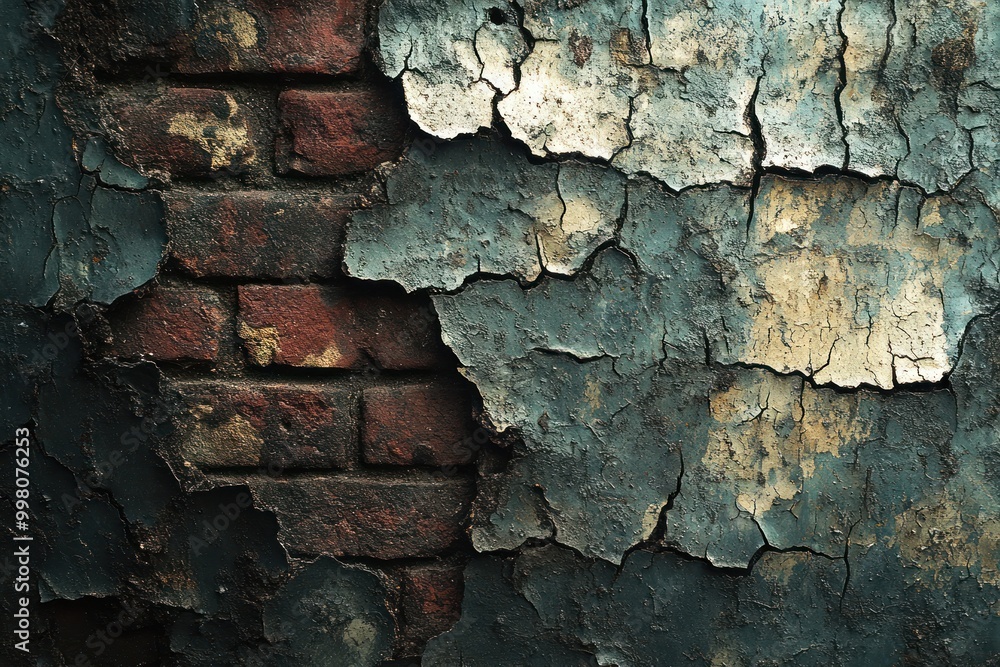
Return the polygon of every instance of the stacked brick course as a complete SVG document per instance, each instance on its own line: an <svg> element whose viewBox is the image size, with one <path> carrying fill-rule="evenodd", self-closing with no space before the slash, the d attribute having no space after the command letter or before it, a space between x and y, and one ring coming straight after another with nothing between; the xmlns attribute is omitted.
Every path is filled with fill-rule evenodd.
<svg viewBox="0 0 1000 667"><path fill-rule="evenodd" d="M121 159L162 182L170 253L156 284L112 307L102 352L121 359L156 361L185 406L174 441L183 464L221 484L248 484L259 507L275 511L289 554L306 558L328 555L378 568L393 585L396 597L388 602L397 617L397 659L418 656L426 639L449 628L459 613L468 511L474 491L473 456L467 444L472 430L472 387L457 374L455 358L443 344L429 299L346 279L341 269L343 235L350 211L378 192L373 169L401 154L409 134L401 98L365 60L370 8L362 1L299 0L269 4L253 1L238 6L219 2L198 3L193 22L167 21L147 36L105 23L90 47L106 80L101 117ZM129 17L122 8L105 16L105 22Z"/></svg>

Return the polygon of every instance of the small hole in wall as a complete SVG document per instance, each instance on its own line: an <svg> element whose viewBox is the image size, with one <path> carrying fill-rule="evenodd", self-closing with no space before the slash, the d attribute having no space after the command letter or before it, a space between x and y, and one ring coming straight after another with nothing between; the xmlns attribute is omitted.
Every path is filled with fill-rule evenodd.
<svg viewBox="0 0 1000 667"><path fill-rule="evenodd" d="M506 15L502 9L494 7L488 10L489 19L493 24L498 25L502 25L506 23L507 19Z"/></svg>

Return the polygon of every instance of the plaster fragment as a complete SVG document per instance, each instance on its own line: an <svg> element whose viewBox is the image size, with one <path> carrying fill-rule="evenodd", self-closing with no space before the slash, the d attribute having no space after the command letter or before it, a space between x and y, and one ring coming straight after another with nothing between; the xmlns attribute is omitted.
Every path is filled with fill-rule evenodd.
<svg viewBox="0 0 1000 667"><path fill-rule="evenodd" d="M805 4L792 0L769 0L765 6L764 31L767 37L760 90L756 103L756 113L760 122L765 151L763 167L774 166L811 172L824 165L842 167L846 154L835 100L839 83L837 60L844 45L837 26L842 4L837 0L822 0Z"/></svg>
<svg viewBox="0 0 1000 667"><path fill-rule="evenodd" d="M570 276L580 269L597 246L613 237L624 201L624 180L615 171L584 163L533 165L521 152L505 147L495 140L460 140L439 147L429 156L414 148L387 176L388 204L355 214L349 228L345 264L350 275L366 278L380 278L388 274L409 290L431 287L453 291L477 273L513 275L525 283L537 279L543 270Z"/></svg>
<svg viewBox="0 0 1000 667"><path fill-rule="evenodd" d="M498 91L507 92L513 89L516 78L516 67L528 50L516 23L514 7L505 0L498 2L482 0L466 3L455 0L430 4L413 0L389 0L381 9L379 15L380 56L383 71L392 78L401 77L411 118L427 133L446 139L476 132L480 127L490 127L493 116L493 100Z"/></svg>
<svg viewBox="0 0 1000 667"><path fill-rule="evenodd" d="M554 0L526 2L524 28L537 40L522 64L519 86L497 104L497 108L514 137L524 142L535 155L570 154L577 153L608 161L629 142L628 120L630 105L638 79L634 65L649 61L645 40L637 37L642 34L642 4L637 0L616 0L600 3L561 3Z"/></svg>
<svg viewBox="0 0 1000 667"><path fill-rule="evenodd" d="M895 175L900 161L907 155L906 139L900 132L894 109L894 95L889 87L885 66L894 46L890 32L896 19L892 0L846 0L841 22L847 44L843 54L846 79L839 98L843 113L843 120L849 152L848 168L870 176Z"/></svg>
<svg viewBox="0 0 1000 667"><path fill-rule="evenodd" d="M631 143L615 157L615 165L629 173L647 172L676 190L690 186L724 181L749 186L752 176L754 151L749 120L750 104L761 70L763 54L763 14L758 6L738 0L728 0L701 7L678 1L652 3L647 9L650 37L651 64L657 69L642 74L644 84L634 100L630 119Z"/></svg>

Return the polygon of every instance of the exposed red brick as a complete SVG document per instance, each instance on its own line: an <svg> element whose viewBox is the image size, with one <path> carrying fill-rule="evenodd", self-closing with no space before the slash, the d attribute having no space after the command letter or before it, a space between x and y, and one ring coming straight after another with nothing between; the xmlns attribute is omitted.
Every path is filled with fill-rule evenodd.
<svg viewBox="0 0 1000 667"><path fill-rule="evenodd" d="M312 285L291 286L250 285L239 287L239 333L253 363L263 366L272 364L303 367L348 368L360 366L364 358L359 342L358 328L351 301L340 292Z"/></svg>
<svg viewBox="0 0 1000 667"><path fill-rule="evenodd" d="M195 2L132 0L120 2L105 0L73 0L64 12L74 24L86 26L86 30L73 38L86 47L80 50L93 66L108 72L134 71L136 62L157 62L146 72L155 76L158 72L207 73L320 74L337 75L357 72L363 59L367 8L366 0L203 0Z"/></svg>
<svg viewBox="0 0 1000 667"><path fill-rule="evenodd" d="M455 363L450 352L441 340L439 322L428 300L401 294L372 294L356 296L356 312L366 340L366 349L379 366L386 369L399 370L433 368Z"/></svg>
<svg viewBox="0 0 1000 667"><path fill-rule="evenodd" d="M181 288L159 288L127 305L111 316L113 354L127 358L146 358L159 361L214 361L218 355L220 335L227 317L224 307L217 294L209 290Z"/></svg>
<svg viewBox="0 0 1000 667"><path fill-rule="evenodd" d="M210 0L198 3L195 22L177 65L177 71L189 73L234 72L264 72L306 74L342 74L356 71L360 64L364 46L365 1L360 0L248 0L239 6L225 0Z"/></svg>
<svg viewBox="0 0 1000 667"><path fill-rule="evenodd" d="M473 454L471 434L471 412L469 390L458 384L435 383L373 388L364 391L362 436L363 456L367 463L405 465L458 465L469 463Z"/></svg>
<svg viewBox="0 0 1000 667"><path fill-rule="evenodd" d="M342 291L313 285L297 286L248 285L239 287L239 332L252 363L262 366L273 365L326 368L357 368L363 366L369 357L382 367L393 369L415 369L441 367L451 359L434 326L428 325L426 311L422 313L420 302L412 297L349 295Z"/></svg>
<svg viewBox="0 0 1000 667"><path fill-rule="evenodd" d="M255 159L254 136L245 110L229 92L210 89L188 88L172 88L151 99L143 97L122 97L110 100L105 115L105 122L126 160L143 168L190 176L207 176L224 170L233 173L243 173Z"/></svg>
<svg viewBox="0 0 1000 667"><path fill-rule="evenodd" d="M378 94L372 91L352 91L326 92L302 90L286 90L279 97L281 129L276 148L278 170L283 173L292 172L317 176L334 176L369 170L385 161L397 159L402 151L405 132L405 115L402 105L389 100L387 94Z"/></svg>
<svg viewBox="0 0 1000 667"><path fill-rule="evenodd" d="M197 383L178 387L190 411L179 427L180 451L185 460L200 468L263 466L273 473L288 468L315 468L348 467L353 460L356 423L355 399L349 391L329 387L270 384Z"/></svg>
<svg viewBox="0 0 1000 667"><path fill-rule="evenodd" d="M258 500L276 513L282 527L284 543L296 552L341 556L362 556L383 559L433 556L449 550L461 540L472 491L471 485L465 480L416 477L390 478L383 476L324 476L320 477L271 478L257 477L246 480Z"/></svg>
<svg viewBox="0 0 1000 667"><path fill-rule="evenodd" d="M404 567L401 573L401 604L403 619L403 653L413 654L431 638L451 629L460 617L463 591L463 569L457 565L437 564Z"/></svg>
<svg viewBox="0 0 1000 667"><path fill-rule="evenodd" d="M171 255L183 270L197 277L216 276L251 278L296 278L329 277L339 274L344 228L349 209L345 200L317 193L255 191L211 194L188 191L174 191L165 194Z"/></svg>

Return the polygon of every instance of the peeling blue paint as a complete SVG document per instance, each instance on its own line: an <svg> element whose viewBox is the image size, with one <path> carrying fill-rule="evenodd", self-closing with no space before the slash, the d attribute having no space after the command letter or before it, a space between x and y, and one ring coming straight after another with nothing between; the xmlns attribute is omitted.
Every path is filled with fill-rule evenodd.
<svg viewBox="0 0 1000 667"><path fill-rule="evenodd" d="M56 42L49 34L56 16L40 17L48 23L38 25L27 3L12 0L5 5L3 89L7 103L0 126L0 235L5 241L0 257L0 300L42 306L62 291L61 302L68 305L87 298L106 304L149 281L155 274L166 244L162 207L158 195L150 192L120 192L111 188L139 189L146 186L146 181L105 153L96 139L88 140L79 157L73 130L65 120L57 93L64 72ZM100 184L85 171L99 171Z"/></svg>

